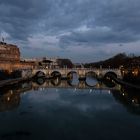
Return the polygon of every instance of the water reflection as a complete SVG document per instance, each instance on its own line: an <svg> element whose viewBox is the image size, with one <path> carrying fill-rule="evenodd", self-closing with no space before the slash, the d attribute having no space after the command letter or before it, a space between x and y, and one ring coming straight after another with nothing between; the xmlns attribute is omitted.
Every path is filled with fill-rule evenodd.
<svg viewBox="0 0 140 140"><path fill-rule="evenodd" d="M45 81L45 79L43 78L38 78L38 80L37 78L35 82L39 85L43 85Z"/></svg>
<svg viewBox="0 0 140 140"><path fill-rule="evenodd" d="M0 96L0 112L11 110L19 106L20 100L20 94L18 94L18 92L14 90L10 89L9 90L5 90L2 92L6 93Z"/></svg>
<svg viewBox="0 0 140 140"><path fill-rule="evenodd" d="M6 87L0 90L0 112L12 110L20 105L21 97L22 94L28 92L26 91L35 90L39 90L40 88L44 89L51 88L71 88L75 89L73 90L76 94L78 88L81 89L89 89L89 94L94 93L98 93L97 91L102 89L103 90L107 90L108 92L108 94L112 94L115 100L120 103L131 113L140 115L140 97L139 90L135 90L124 86L118 85L116 84L114 89L111 88L113 87L108 84L112 84L112 83L105 84L102 82L98 82L93 80L93 81L89 78L89 83L92 85L94 81L96 83L94 83L95 85L93 86L87 85L86 81L81 81L77 84L79 85L72 85L71 80L62 80L59 78L52 79L50 80L46 80L42 78L40 78L33 81L23 83L10 87ZM93 91L97 90L96 92ZM90 81L90 79L91 80L91 84ZM109 85L108 88L107 85Z"/></svg>
<svg viewBox="0 0 140 140"><path fill-rule="evenodd" d="M15 108L16 108L20 105L21 95L23 93L32 89L32 82L25 82L27 83L22 83L17 85L5 87L0 90L0 112L12 110Z"/></svg>
<svg viewBox="0 0 140 140"><path fill-rule="evenodd" d="M121 87L121 91L112 91L113 96L116 100L118 102L122 104L127 110L128 111L131 113L135 114L140 115L140 91L138 90L126 87Z"/></svg>
<svg viewBox="0 0 140 140"><path fill-rule="evenodd" d="M75 72L70 72L68 75L69 78L68 83L69 85L74 86L78 85L79 81L78 78L79 78L77 73Z"/></svg>
<svg viewBox="0 0 140 140"><path fill-rule="evenodd" d="M61 79L58 77L51 79L51 84L55 87L59 86L61 83Z"/></svg>
<svg viewBox="0 0 140 140"><path fill-rule="evenodd" d="M116 86L116 85L115 81L108 77L107 77L103 79L103 83L108 87L112 88Z"/></svg>
<svg viewBox="0 0 140 140"><path fill-rule="evenodd" d="M90 87L92 87L96 86L96 85L98 81L97 82L97 77L96 73L92 72L88 72L86 75L86 85Z"/></svg>
<svg viewBox="0 0 140 140"><path fill-rule="evenodd" d="M103 83L98 82L96 79L89 77L88 76L86 81L84 80L79 81L77 75L75 75L75 72L72 79L64 80L63 81L60 77L56 77L49 80L47 80L44 78L36 78L38 79L34 80L34 84L35 83L40 86L47 87L51 87L51 88L55 87L66 88L74 88L72 87L79 88L84 88L82 89L86 88L95 87L99 88L100 87L98 86L103 87Z"/></svg>
<svg viewBox="0 0 140 140"><path fill-rule="evenodd" d="M85 80L87 86L92 87L96 86L97 82L97 80L89 76L87 76L86 78L86 82Z"/></svg>
<svg viewBox="0 0 140 140"><path fill-rule="evenodd" d="M0 118L1 122L0 133L0 140L11 139L17 140L22 139L30 140L32 139L36 140L41 139L49 140L56 139L66 139L71 140L75 139L79 140L92 140L107 139L112 140L125 139L130 140L137 136L140 136L139 132L140 126L139 116L140 108L140 99L139 92L120 85L115 85L115 87L111 88L106 87L104 83L100 81L95 84L95 86L87 86L85 81L81 81L76 85L72 86L65 80L60 80L59 78L55 78L50 80L40 79L35 80L31 82L26 82L10 87L6 87L0 90L1 91L0 98ZM93 85L93 82L88 84Z"/></svg>

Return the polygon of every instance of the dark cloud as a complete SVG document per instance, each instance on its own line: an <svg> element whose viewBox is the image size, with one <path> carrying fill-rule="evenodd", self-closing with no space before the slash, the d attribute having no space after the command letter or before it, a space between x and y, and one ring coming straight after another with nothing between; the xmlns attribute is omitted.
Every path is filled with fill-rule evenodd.
<svg viewBox="0 0 140 140"><path fill-rule="evenodd" d="M35 46L30 46L37 37L40 44L40 47L46 43L46 47L50 45L49 41L50 36L53 36L50 38L56 38L59 40L50 44L54 44L54 47L61 47L61 52L67 50L69 47L74 46L76 47L80 45L85 48L93 47L94 51L97 46L104 47L110 44L119 44L123 43L127 44L133 42L138 42L140 39L140 0L106 0L102 1L96 0L39 0L29 0L25 1L21 0L0 0L0 30L2 35L5 34L8 39L12 41L13 40L17 42L23 42L19 45L33 47ZM43 37L44 41L41 41ZM49 37L47 40L47 35Z"/></svg>
<svg viewBox="0 0 140 140"><path fill-rule="evenodd" d="M90 1L90 4L86 5L85 4L85 8L87 5L89 10L85 11L90 15L85 18L85 24L89 29L86 31L75 31L70 34L72 35L65 36L60 40L64 41L68 43L71 42L89 43L93 43L93 45L96 43L125 43L137 41L140 39L140 12L140 1L136 0L137 1L127 0L106 0L103 2L97 3L96 2L97 6L94 10L93 3L95 2Z"/></svg>
<svg viewBox="0 0 140 140"><path fill-rule="evenodd" d="M82 44L85 43L91 45L97 44L101 44L101 45L105 43L105 44L114 43L124 43L133 42L139 40L140 36L137 34L131 33L133 32L123 31L124 30L120 31L116 31L108 30L108 29L104 27L101 27L97 29L90 29L87 31L80 31L82 32L77 31L73 32L69 35L65 36L62 37L60 41L66 43L68 45L70 43L78 43Z"/></svg>

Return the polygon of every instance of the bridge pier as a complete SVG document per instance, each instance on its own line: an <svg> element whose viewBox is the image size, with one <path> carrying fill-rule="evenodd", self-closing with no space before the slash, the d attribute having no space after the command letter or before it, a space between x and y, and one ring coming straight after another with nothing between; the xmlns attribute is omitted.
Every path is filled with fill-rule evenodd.
<svg viewBox="0 0 140 140"><path fill-rule="evenodd" d="M86 73L85 69L81 69L81 71L79 68L78 73L79 77L79 81L83 81L86 80Z"/></svg>
<svg viewBox="0 0 140 140"><path fill-rule="evenodd" d="M62 74L64 75L61 75L61 79L63 80L67 80L68 78L66 74Z"/></svg>
<svg viewBox="0 0 140 140"><path fill-rule="evenodd" d="M80 80L78 81L85 81L86 80L86 76L84 75L80 75L78 79Z"/></svg>
<svg viewBox="0 0 140 140"><path fill-rule="evenodd" d="M86 85L85 80L80 80L78 84L78 87L82 89L82 88L86 88Z"/></svg>
<svg viewBox="0 0 140 140"><path fill-rule="evenodd" d="M22 77L23 78L32 78L33 74L32 76L32 70L26 69L21 71L22 75L21 73Z"/></svg>

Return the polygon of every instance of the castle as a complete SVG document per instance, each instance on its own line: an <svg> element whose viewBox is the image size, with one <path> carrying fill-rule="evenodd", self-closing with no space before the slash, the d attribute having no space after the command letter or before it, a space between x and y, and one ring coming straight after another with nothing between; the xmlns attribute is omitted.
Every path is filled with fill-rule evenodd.
<svg viewBox="0 0 140 140"><path fill-rule="evenodd" d="M20 52L19 48L15 45L11 44L8 44L4 42L0 42L0 71L4 71L2 70L10 72L17 70L24 69L28 69L33 67L33 64L25 62L21 62L20 59Z"/></svg>
<svg viewBox="0 0 140 140"><path fill-rule="evenodd" d="M9 44L3 43L5 42L0 42L0 63L1 61L8 62L20 62L20 53L19 48L15 45Z"/></svg>

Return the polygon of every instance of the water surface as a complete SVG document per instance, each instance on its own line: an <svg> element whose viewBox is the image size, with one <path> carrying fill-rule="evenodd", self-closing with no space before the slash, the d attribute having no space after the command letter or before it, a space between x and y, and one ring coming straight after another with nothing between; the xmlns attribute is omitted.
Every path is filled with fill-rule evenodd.
<svg viewBox="0 0 140 140"><path fill-rule="evenodd" d="M90 88L79 89L73 86L70 88L69 86L60 88L60 84L56 86L52 87L49 82L35 83L37 82L31 82L27 83L24 83L17 86L4 89L1 90L0 103L0 140L24 140L22 139L31 140L54 140L58 139L65 140L71 140L75 139L78 140L99 140L103 139L108 140L118 140L125 139L129 140L136 139L140 139L140 132L139 134L140 126L140 108L139 104L140 98L138 91L133 91L130 93L124 88L120 87L120 90L116 89L108 89L96 88L88 87ZM95 85L98 84L96 80L91 82ZM57 83L58 81L53 82ZM63 80L63 84L65 83Z"/></svg>

